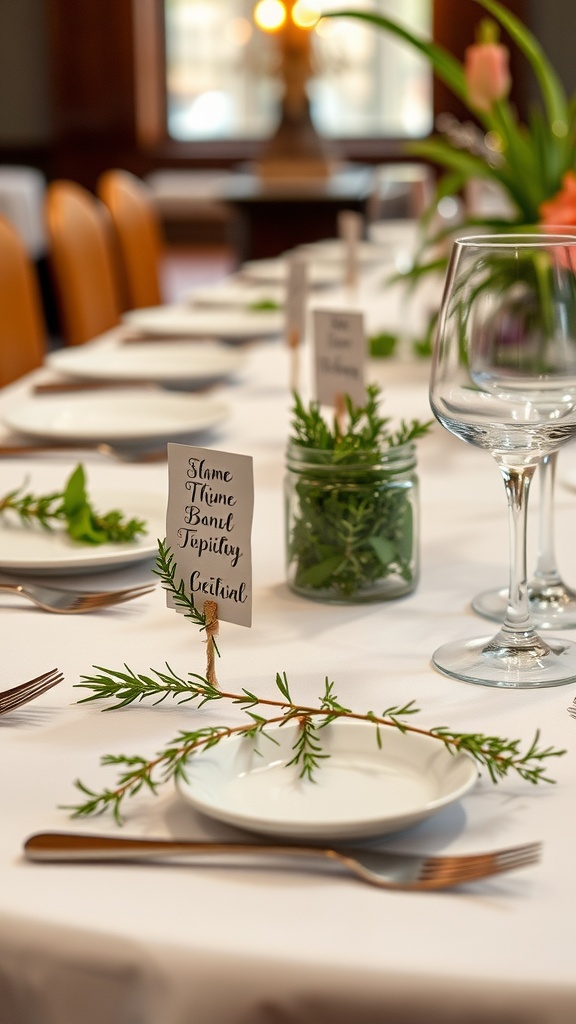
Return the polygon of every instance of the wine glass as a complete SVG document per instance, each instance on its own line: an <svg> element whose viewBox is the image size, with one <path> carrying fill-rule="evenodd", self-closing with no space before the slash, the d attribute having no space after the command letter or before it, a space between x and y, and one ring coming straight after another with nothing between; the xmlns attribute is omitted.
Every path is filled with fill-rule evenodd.
<svg viewBox="0 0 576 1024"><path fill-rule="evenodd" d="M539 629L557 629L576 628L576 592L564 582L558 569L555 553L554 530L554 491L558 451L542 457L538 470L540 497L537 558L534 574L528 583L528 594L533 624ZM506 588L485 591L475 596L472 602L473 609L485 618L501 622L505 616L508 600L508 592Z"/></svg>
<svg viewBox="0 0 576 1024"><path fill-rule="evenodd" d="M465 237L454 242L441 310L431 372L430 401L435 416L445 428L467 442L490 451L500 469L508 500L511 542L509 587L504 622L497 634L445 644L433 654L433 665L445 674L485 685L528 688L556 685L576 680L576 644L562 640L546 641L535 631L531 617L526 570L526 517L529 486L538 465L576 436L576 237L562 235L520 234Z"/></svg>

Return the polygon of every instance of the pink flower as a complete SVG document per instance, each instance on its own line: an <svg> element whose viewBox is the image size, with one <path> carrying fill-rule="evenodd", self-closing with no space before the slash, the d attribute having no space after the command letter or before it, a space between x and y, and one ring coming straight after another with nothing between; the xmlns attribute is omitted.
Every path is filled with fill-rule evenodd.
<svg viewBox="0 0 576 1024"><path fill-rule="evenodd" d="M511 84L511 78L509 70L509 50L503 45L496 42L478 42L466 48L464 68L470 105L479 110L489 112L495 102L505 98L508 94Z"/></svg>
<svg viewBox="0 0 576 1024"><path fill-rule="evenodd" d="M555 196L541 204L539 208L540 223L547 226L564 225L576 225L576 175L574 171L569 170L564 175L561 189Z"/></svg>

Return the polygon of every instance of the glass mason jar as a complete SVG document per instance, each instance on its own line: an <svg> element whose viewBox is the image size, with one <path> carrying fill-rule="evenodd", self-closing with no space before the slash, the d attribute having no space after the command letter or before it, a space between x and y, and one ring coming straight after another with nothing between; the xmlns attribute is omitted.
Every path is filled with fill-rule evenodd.
<svg viewBox="0 0 576 1024"><path fill-rule="evenodd" d="M382 450L376 462L373 454L349 453L343 458L337 451L314 449L290 443L287 452L287 472L285 480L287 581L292 590L311 599L333 603L359 603L393 599L408 594L417 585L419 568L418 497L415 445L411 443Z"/></svg>

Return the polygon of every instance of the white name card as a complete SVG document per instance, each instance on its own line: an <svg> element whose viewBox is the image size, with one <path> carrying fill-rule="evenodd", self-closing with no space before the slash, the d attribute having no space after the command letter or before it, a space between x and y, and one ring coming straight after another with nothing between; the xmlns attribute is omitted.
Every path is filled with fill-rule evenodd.
<svg viewBox="0 0 576 1024"><path fill-rule="evenodd" d="M251 538L254 498L252 457L175 443L168 443L169 488L166 529L166 540L177 564L176 583L183 579L186 593L193 598L196 607L201 611L206 600L215 601L218 607L218 619L249 627L252 619L252 571ZM167 597L168 605L174 607L170 593Z"/></svg>
<svg viewBox="0 0 576 1024"><path fill-rule="evenodd" d="M348 395L356 405L364 404L366 398L365 371L367 347L362 312L333 311L321 309L313 311L314 333L315 388L316 399L320 404L337 405L343 395Z"/></svg>

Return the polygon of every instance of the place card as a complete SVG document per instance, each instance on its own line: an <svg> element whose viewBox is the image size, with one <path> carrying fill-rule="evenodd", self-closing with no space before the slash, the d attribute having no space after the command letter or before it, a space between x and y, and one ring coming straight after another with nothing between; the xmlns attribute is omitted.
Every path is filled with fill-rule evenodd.
<svg viewBox="0 0 576 1024"><path fill-rule="evenodd" d="M252 457L170 442L167 446L168 456L169 486L166 529L166 541L177 563L177 581L184 580L186 593L192 597L197 608L201 611L205 601L217 602L217 619L249 627L252 619L252 569L251 538L254 498L253 467ZM171 608L175 605L169 593L166 601Z"/></svg>
<svg viewBox="0 0 576 1024"><path fill-rule="evenodd" d="M344 395L348 395L357 406L363 404L366 399L365 372L367 348L363 319L363 314L359 312L333 311L322 309L313 311L313 327L316 400L321 404L339 406Z"/></svg>

